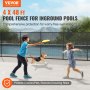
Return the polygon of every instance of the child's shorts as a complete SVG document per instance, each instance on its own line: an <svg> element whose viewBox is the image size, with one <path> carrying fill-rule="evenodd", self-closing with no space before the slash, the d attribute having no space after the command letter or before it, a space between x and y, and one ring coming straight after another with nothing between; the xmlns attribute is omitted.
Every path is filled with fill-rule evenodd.
<svg viewBox="0 0 90 90"><path fill-rule="evenodd" d="M69 65L71 68L75 68L76 64L75 60L74 60L70 62L69 61Z"/></svg>

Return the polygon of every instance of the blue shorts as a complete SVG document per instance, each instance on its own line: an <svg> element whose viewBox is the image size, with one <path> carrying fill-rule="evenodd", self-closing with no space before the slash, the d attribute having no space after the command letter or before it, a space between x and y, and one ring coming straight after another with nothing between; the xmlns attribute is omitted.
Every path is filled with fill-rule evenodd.
<svg viewBox="0 0 90 90"><path fill-rule="evenodd" d="M69 61L69 65L71 68L75 68L76 64L76 61L74 60L70 61L72 60Z"/></svg>

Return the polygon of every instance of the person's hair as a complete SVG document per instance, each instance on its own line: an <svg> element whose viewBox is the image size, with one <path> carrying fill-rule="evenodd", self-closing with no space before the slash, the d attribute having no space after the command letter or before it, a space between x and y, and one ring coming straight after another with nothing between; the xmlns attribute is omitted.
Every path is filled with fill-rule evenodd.
<svg viewBox="0 0 90 90"><path fill-rule="evenodd" d="M27 35L23 35L22 37L22 41L28 40L26 39L29 38Z"/></svg>
<svg viewBox="0 0 90 90"><path fill-rule="evenodd" d="M68 49L73 49L74 47L73 43L72 44L71 42L66 44L68 47Z"/></svg>

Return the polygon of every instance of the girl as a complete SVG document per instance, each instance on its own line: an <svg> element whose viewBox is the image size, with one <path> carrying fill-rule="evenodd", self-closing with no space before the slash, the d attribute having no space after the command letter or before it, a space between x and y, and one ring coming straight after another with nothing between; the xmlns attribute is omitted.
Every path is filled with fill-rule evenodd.
<svg viewBox="0 0 90 90"><path fill-rule="evenodd" d="M74 52L77 51L82 51L80 49L76 48L75 49L73 43L67 43L66 45L66 49L68 49L63 52L67 54L68 62L67 72L67 76L64 78L69 79L70 69L71 68L75 71L81 74L82 79L84 75L83 76L83 72L76 68L76 60L74 58Z"/></svg>
<svg viewBox="0 0 90 90"><path fill-rule="evenodd" d="M40 42L33 44L28 44L29 40L29 37L26 35L25 34L22 38L22 42L23 41L21 45L20 49L17 55L18 64L17 65L14 69L10 75L11 77L16 78L18 76L15 75L16 71L20 68L23 63L24 67L24 78L30 78L32 77L28 74L27 69L27 61L28 61L26 57L27 48L31 46L35 46L43 43L41 42Z"/></svg>

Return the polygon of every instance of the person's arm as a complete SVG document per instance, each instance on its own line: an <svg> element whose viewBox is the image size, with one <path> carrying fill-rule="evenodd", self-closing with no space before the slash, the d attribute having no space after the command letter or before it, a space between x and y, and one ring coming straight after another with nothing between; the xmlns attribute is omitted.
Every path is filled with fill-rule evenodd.
<svg viewBox="0 0 90 90"><path fill-rule="evenodd" d="M82 51L82 50L78 48L74 48L74 49L71 50L73 51Z"/></svg>
<svg viewBox="0 0 90 90"><path fill-rule="evenodd" d="M39 43L30 44L29 43L27 47L39 45L44 43L40 42L37 42Z"/></svg>
<svg viewBox="0 0 90 90"><path fill-rule="evenodd" d="M68 50L64 50L63 53L66 53L67 51Z"/></svg>

